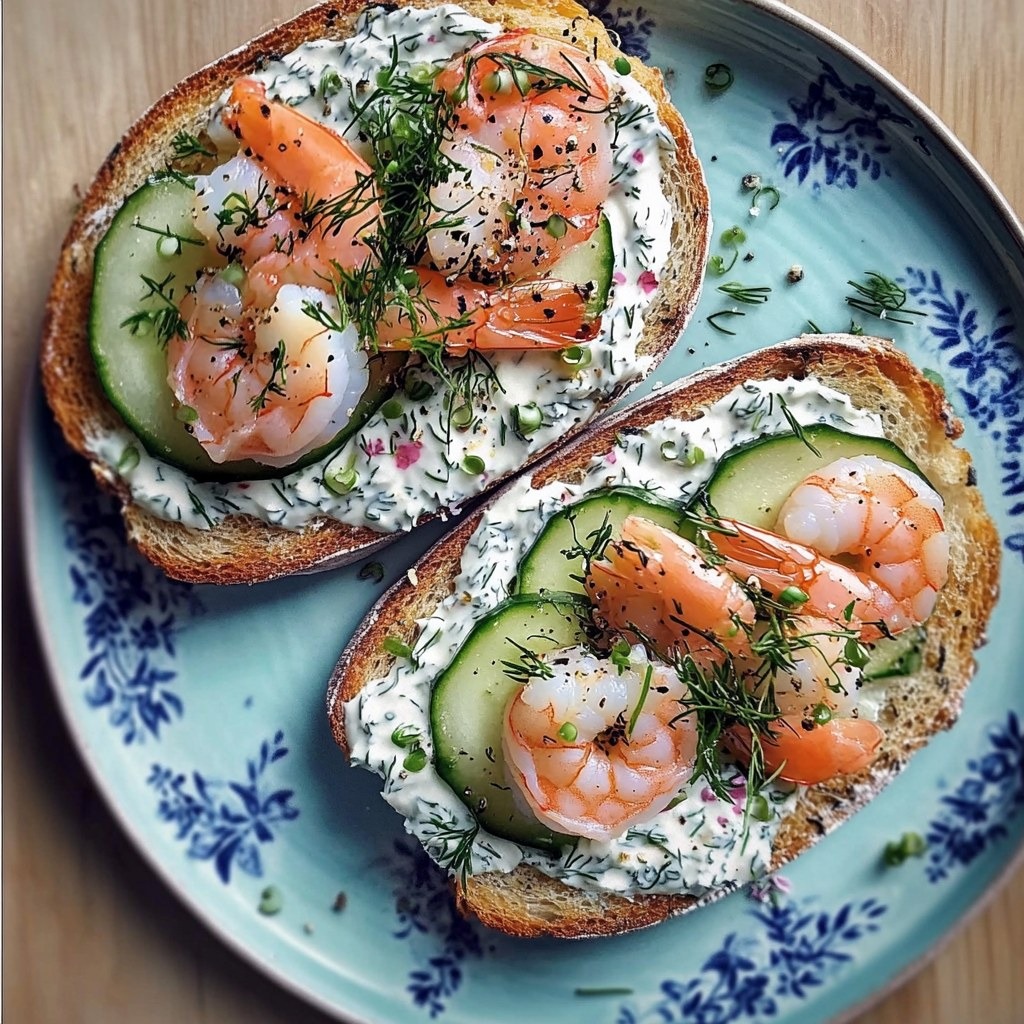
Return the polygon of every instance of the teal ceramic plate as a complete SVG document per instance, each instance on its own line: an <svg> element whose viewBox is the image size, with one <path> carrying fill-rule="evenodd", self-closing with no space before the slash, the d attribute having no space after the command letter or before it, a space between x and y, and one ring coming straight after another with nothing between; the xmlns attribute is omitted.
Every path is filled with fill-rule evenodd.
<svg viewBox="0 0 1024 1024"><path fill-rule="evenodd" d="M40 407L29 431L25 502L35 602L60 699L84 757L123 825L166 882L233 947L297 993L342 1017L378 1021L653 1021L820 1020L842 1013L879 991L946 933L1005 870L1024 841L1024 695L1012 666L1024 662L1024 358L1022 354L1024 240L1006 206L936 119L861 56L784 9L731 0L650 3L632 10L598 0L594 9L617 29L625 46L663 68L696 139L712 189L716 254L732 258L722 233L736 224L745 233L735 270L725 278L710 277L695 321L656 377L667 382L712 362L800 333L807 325L893 334L919 364L938 372L963 419L979 482L1002 534L1004 586L961 721L922 752L888 791L785 873L792 890L762 904L742 894L651 930L605 941L509 941L455 917L442 880L403 833L398 817L378 799L375 778L346 766L329 735L322 704L325 682L341 648L370 604L440 532L430 527L384 551L382 583L361 567L249 589L190 587L170 583L127 549L112 505L95 492L80 461L64 452ZM902 282L914 323L881 322L844 303L868 270ZM928 837L928 853L895 870L880 866L884 844L909 828ZM772 288L767 304L739 305L715 287L725 279ZM730 65L736 81L719 95L705 89L704 68L716 61ZM750 172L778 190L757 196L740 186ZM793 264L804 267L803 281L786 282Z"/></svg>

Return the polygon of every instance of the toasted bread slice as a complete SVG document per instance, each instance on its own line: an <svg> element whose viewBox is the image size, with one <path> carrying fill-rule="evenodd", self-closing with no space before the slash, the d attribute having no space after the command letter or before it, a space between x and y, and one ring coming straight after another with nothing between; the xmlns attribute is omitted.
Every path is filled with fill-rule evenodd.
<svg viewBox="0 0 1024 1024"><path fill-rule="evenodd" d="M107 400L91 361L87 331L95 249L124 199L171 159L173 137L182 129L198 133L213 102L237 78L253 70L266 55L286 53L307 40L350 36L363 0L331 0L270 31L186 79L149 109L116 145L88 191L65 240L47 305L42 348L43 379L48 401L71 446L90 458L89 439L125 426ZM256 582L293 573L315 571L349 562L388 542L392 536L318 516L301 533L282 530L245 515L232 516L212 530L199 531L157 517L136 505L109 469L93 459L93 471L102 484L120 491L128 536L146 556L179 580L219 583ZM673 160L662 169L663 187L673 210L671 254L662 274L660 293L645 314L646 327L637 351L657 365L675 342L697 303L710 234L709 197L690 134L667 96L661 73L630 59L632 74L657 101L659 116L678 146ZM570 0L467 0L462 6L471 14L512 27L524 25L558 39L568 37L609 64L621 56L601 22ZM445 509L424 509L422 521L449 512ZM433 8L432 0L408 0L413 7ZM632 381L608 397L608 405L636 382ZM585 424L567 427L565 437L580 432Z"/></svg>
<svg viewBox="0 0 1024 1024"><path fill-rule="evenodd" d="M811 376L851 397L855 406L881 414L885 433L916 462L945 501L945 521L950 540L949 578L929 623L923 665L910 684L893 690L882 718L886 736L878 758L868 770L805 789L793 813L784 820L773 847L772 870L781 868L859 810L903 769L912 753L956 721L998 589L999 540L978 491L969 453L953 444L963 431L940 390L887 341L841 335L803 336L694 375L616 415L534 470L530 483L537 488L555 481L578 482L589 460L612 449L617 431L670 417L692 419L744 381ZM613 934L647 926L725 895L728 889L715 890L698 899L687 895L622 896L571 888L526 865L506 874L491 872L452 882L460 910L514 935L576 937ZM349 642L329 683L327 705L333 735L348 753L344 705L370 681L387 675L394 660L381 646L388 635L413 643L417 619L429 615L450 592L463 549L483 515L479 510L430 550L415 567L415 585L404 578L381 599Z"/></svg>

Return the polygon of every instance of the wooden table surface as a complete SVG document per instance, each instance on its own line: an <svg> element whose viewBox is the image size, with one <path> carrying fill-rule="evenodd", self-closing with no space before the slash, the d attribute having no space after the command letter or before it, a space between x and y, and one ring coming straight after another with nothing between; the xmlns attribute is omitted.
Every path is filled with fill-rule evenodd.
<svg viewBox="0 0 1024 1024"><path fill-rule="evenodd" d="M61 238L75 207L75 187L86 184L119 133L149 103L188 72L306 5L300 0L10 0L4 5L3 390L5 524L3 534L3 837L4 1019L12 1024L158 1024L267 1024L328 1019L278 988L225 948L177 902L124 838L85 775L57 713L30 623L20 556L16 445L24 385L35 354L44 297ZM1024 210L1024 137L1019 82L1024 75L1024 1L1008 0L795 0L791 4L861 47L932 107L972 151L1018 211ZM1020 863L1005 885L933 959L856 1019L858 1024L1024 1022L1024 866Z"/></svg>

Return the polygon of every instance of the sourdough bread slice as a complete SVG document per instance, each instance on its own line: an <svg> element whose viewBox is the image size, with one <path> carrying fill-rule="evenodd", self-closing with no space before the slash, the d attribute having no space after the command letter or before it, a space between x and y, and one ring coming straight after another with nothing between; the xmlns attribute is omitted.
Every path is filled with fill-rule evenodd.
<svg viewBox="0 0 1024 1024"><path fill-rule="evenodd" d="M626 409L535 469L530 482L536 488L555 481L578 482L591 458L611 450L617 431L671 417L692 419L744 381L811 376L851 397L854 405L880 414L886 435L916 462L943 498L950 549L949 578L929 622L923 664L910 685L893 688L881 717L885 738L877 760L868 770L804 790L793 813L785 819L773 847L772 870L782 867L860 809L901 771L910 756L936 733L954 725L975 666L973 652L984 640L985 627L998 592L999 542L994 525L984 509L969 454L952 443L963 433L941 390L923 376L902 353L884 340L838 335L814 335L792 340L694 375ZM725 895L730 889L714 890L700 899L685 895L622 896L569 888L532 867L522 866L507 874L491 872L452 882L459 909L513 935L576 937L613 934L649 925ZM463 550L483 515L479 510L420 559L415 568L416 586L404 578L379 601L345 648L328 687L327 707L334 738L348 754L344 705L370 681L387 675L394 659L382 649L385 636L398 636L411 645L417 632L416 619L428 616L451 591Z"/></svg>
<svg viewBox="0 0 1024 1024"><path fill-rule="evenodd" d="M95 250L124 199L172 157L172 138L182 129L198 133L212 104L235 79L253 70L267 55L288 53L306 40L347 37L365 5L363 0L341 0L321 4L259 37L188 78L150 108L113 149L84 198L64 242L46 310L41 361L46 396L70 445L88 458L90 438L125 426L105 396L91 360L87 331ZM101 483L120 494L129 539L171 576L188 581L221 583L256 582L294 573L315 571L350 562L395 537L321 516L300 533L277 529L249 516L235 515L207 532L158 518L135 504L114 473L93 458L91 467ZM659 116L676 141L676 156L662 168L662 181L673 211L671 254L662 274L660 293L647 311L638 353L657 365L679 336L698 300L710 234L709 199L701 167L685 124L670 102L660 72L630 58L632 74L656 100ZM621 56L601 22L571 0L466 0L460 5L473 15L511 27L525 26L554 38L567 39L611 64ZM408 6L433 8L433 0L408 0ZM429 509L421 520L448 513L448 509ZM609 405L634 383L607 397ZM582 423L565 431L569 437L583 430Z"/></svg>

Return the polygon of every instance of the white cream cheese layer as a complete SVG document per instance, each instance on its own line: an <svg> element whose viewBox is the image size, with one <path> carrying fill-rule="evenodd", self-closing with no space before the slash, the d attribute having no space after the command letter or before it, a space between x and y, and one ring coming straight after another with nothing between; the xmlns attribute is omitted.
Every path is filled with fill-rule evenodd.
<svg viewBox="0 0 1024 1024"><path fill-rule="evenodd" d="M687 500L711 475L718 460L734 446L762 435L790 430L783 407L802 425L825 423L866 436L883 436L879 417L855 408L847 397L813 380L791 380L743 384L692 421L668 419L620 437L610 451L591 461L581 485L553 484L535 491L527 479L519 481L488 509L465 549L453 594L423 621L411 659L398 661L388 676L370 683L344 709L352 759L383 776L383 797L406 818L406 827L440 864L451 858L451 835L471 831L476 823L470 811L433 769L429 717L432 684L457 653L476 622L507 598L518 564L551 516L585 493L609 485L641 486L666 499ZM557 857L479 831L472 842L472 872L508 871L525 862L568 885L632 895L643 893L703 893L715 887L744 884L769 870L773 838L796 797L776 786L765 789L772 815L764 822L744 814L745 789L737 779L730 800L720 800L702 780L687 787L682 801L608 843L581 840ZM429 763L419 772L406 771L391 733L404 725L420 734ZM700 462L686 457L698 447L704 455Z"/></svg>
<svg viewBox="0 0 1024 1024"><path fill-rule="evenodd" d="M613 95L613 182L604 210L611 226L615 263L609 301L598 336L587 345L592 359L584 368L566 366L559 353L507 352L489 355L497 381L486 400L475 401L473 421L461 431L452 427L446 386L428 369L421 374L434 393L417 401L400 392L401 411L374 415L345 446L324 461L276 479L224 483L202 482L146 453L127 430L89 439L91 452L130 488L133 501L156 515L200 529L210 528L232 514L249 514L280 528L300 531L319 515L385 532L411 529L423 514L444 507L454 509L564 435L567 430L589 420L614 390L641 377L650 363L636 354L646 310L670 250L671 209L661 187L661 169L675 148L670 134L657 118L655 101L637 82L600 63ZM363 146L353 125L356 104L379 68L389 66L396 51L401 66L446 63L478 41L501 33L501 26L479 20L454 5L430 9L368 10L359 20L354 36L341 42L324 40L308 43L254 73L271 96L340 131L358 152ZM540 409L542 425L526 438L516 432L516 407L532 403ZM338 495L324 484L325 471L353 470L356 484L348 494ZM317 87L325 71L334 71L345 84L326 102ZM122 459L128 445L134 445L141 458ZM211 126L217 127L219 106L211 112Z"/></svg>

